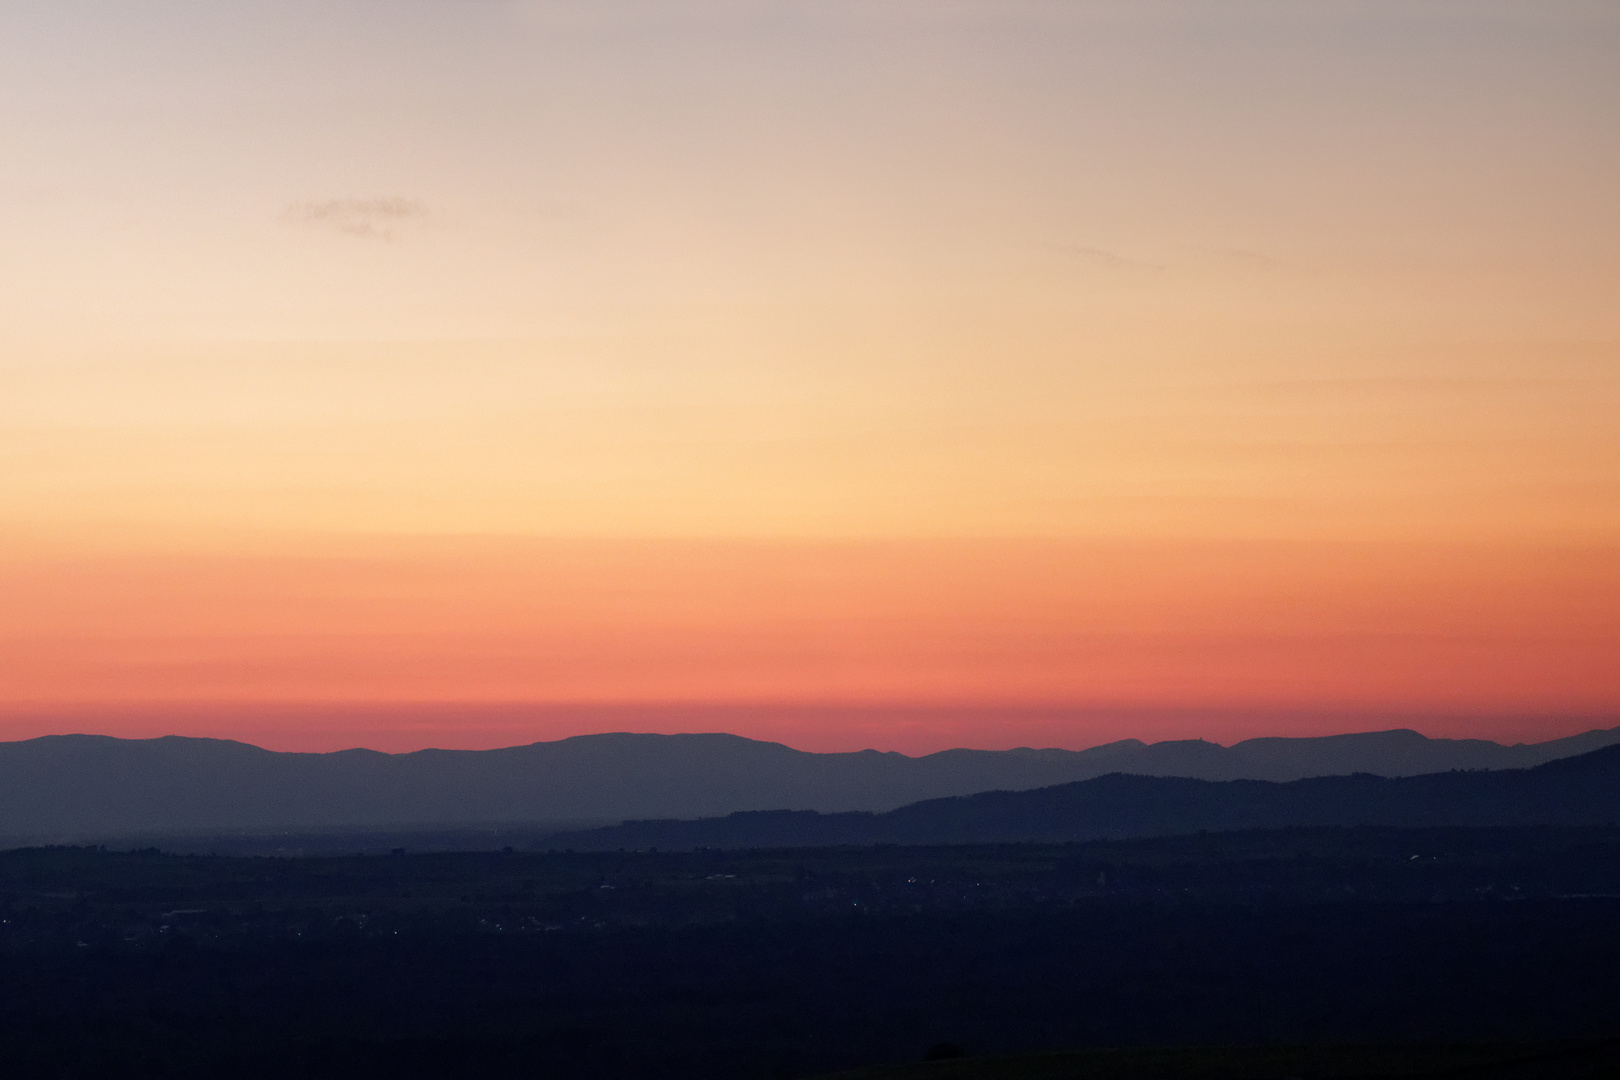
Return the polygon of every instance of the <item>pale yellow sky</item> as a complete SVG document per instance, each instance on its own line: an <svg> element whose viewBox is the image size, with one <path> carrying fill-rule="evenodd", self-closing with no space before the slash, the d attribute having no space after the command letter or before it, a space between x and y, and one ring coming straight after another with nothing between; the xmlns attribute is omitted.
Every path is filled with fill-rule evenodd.
<svg viewBox="0 0 1620 1080"><path fill-rule="evenodd" d="M1120 532L1615 535L1620 256L1615 17L1602 5L1318 4L541 3L8 5L0 93L0 278L4 520L37 527L116 518L200 527L662 535L1116 534Z"/></svg>

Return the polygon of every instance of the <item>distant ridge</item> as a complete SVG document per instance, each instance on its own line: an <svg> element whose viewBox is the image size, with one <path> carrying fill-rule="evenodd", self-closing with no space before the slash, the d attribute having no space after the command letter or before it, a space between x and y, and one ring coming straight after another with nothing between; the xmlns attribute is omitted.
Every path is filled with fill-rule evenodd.
<svg viewBox="0 0 1620 1080"><path fill-rule="evenodd" d="M1407 729L1315 738L1262 738L1226 747L1198 740L1146 744L1131 739L1083 750L951 750L916 758L874 751L820 755L727 734L600 734L489 751L426 750L402 755L358 749L325 754L278 753L234 741L175 737L141 740L73 734L0 744L0 837L15 842L64 842L140 833L267 829L382 828L506 823L544 825L648 819L713 817L739 811L792 810L881 812L924 800L996 790L1023 791L1119 773L1212 780L1288 780L1360 772L1395 778L1450 769L1521 769L1620 742L1620 727L1537 744L1506 746L1487 741L1430 739Z"/></svg>
<svg viewBox="0 0 1620 1080"><path fill-rule="evenodd" d="M992 792L920 802L885 813L746 812L695 821L643 821L546 837L547 845L574 850L814 847L892 843L909 845L1091 841L1220 831L1309 827L1393 826L1411 828L1510 826L1514 827L1611 825L1620 820L1620 749L1619 745L1521 770L1461 771L1393 778L1361 774L1304 779L1282 783L1250 780L1219 781L1117 774L1026 792Z"/></svg>

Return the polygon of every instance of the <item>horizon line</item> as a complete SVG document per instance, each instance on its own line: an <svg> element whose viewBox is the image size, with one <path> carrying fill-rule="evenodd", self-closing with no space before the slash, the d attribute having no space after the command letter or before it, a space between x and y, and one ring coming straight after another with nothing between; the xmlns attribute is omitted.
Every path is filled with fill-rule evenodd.
<svg viewBox="0 0 1620 1080"><path fill-rule="evenodd" d="M246 739L215 735L198 735L173 732L160 735L126 736L86 730L53 732L16 739L0 739L0 746L60 738L106 739L127 742L153 742L171 739L235 743L270 753L327 755L359 751L395 756L432 752L461 753L490 753L577 740L619 736L666 738L723 736L767 745L778 745L797 753L823 755L878 753L917 759L950 752L1005 753L1028 750L1079 754L1128 743L1146 747L1177 743L1200 743L1228 750L1245 743L1266 740L1301 742L1348 737L1409 733L1429 742L1485 742L1506 748L1544 745L1589 735L1620 731L1620 723L1612 727L1598 727L1541 740L1510 743L1479 737L1432 736L1409 727L1346 731L1317 735L1256 735L1226 743L1199 737L1148 740L1132 737L1111 740L1078 748L1051 746L1023 746L996 748L957 746L917 754L867 747L857 750L811 751L774 739L763 739L722 730L696 731L653 731L609 730L579 733L548 739L486 747L424 746L409 750L384 750L355 744L331 750L279 750Z"/></svg>

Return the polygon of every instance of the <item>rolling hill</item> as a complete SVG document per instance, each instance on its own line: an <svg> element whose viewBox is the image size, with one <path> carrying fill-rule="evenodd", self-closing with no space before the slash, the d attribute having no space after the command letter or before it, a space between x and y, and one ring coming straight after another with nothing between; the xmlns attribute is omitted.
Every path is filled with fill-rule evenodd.
<svg viewBox="0 0 1620 1080"><path fill-rule="evenodd" d="M1620 742L1620 727L1539 744L1506 746L1480 740L1431 739L1403 730L1311 738L1257 738L1228 747L1197 740L1145 744L1131 739L1079 751L1050 749L952 750L916 758L878 751L820 754L724 734L601 734L488 751L425 750L404 755L354 750L323 754L279 753L238 742L178 737L134 741L90 735L54 736L0 744L0 836L16 842L68 841L153 832L447 826L493 823L547 825L657 818L703 818L745 811L885 812L920 801L991 791L1025 791L1118 773L1211 780L1289 781L1307 777L1364 773L1393 777L1460 769L1519 769Z"/></svg>
<svg viewBox="0 0 1620 1080"><path fill-rule="evenodd" d="M1620 745L1522 770L1458 771L1392 778L1361 774L1279 782L1248 780L1222 781L1115 774L1031 791L998 791L920 802L885 813L746 812L695 821L640 821L547 837L549 845L576 850L815 847L849 844L909 844L1050 843L1252 829L1373 826L1442 827L1605 825L1620 821Z"/></svg>

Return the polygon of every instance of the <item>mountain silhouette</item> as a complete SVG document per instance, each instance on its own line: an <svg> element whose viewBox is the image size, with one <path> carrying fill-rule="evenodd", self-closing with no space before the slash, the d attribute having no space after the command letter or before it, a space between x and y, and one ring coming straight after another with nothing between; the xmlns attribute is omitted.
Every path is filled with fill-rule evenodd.
<svg viewBox="0 0 1620 1080"><path fill-rule="evenodd" d="M1148 744L1131 739L1079 751L1051 749L951 750L915 758L892 752L814 753L726 734L599 734L488 751L427 750L395 755L360 749L321 754L274 752L235 741L177 737L133 741L85 734L54 736L0 744L0 836L19 842L70 841L139 833L301 828L382 828L507 823L550 825L719 816L739 811L790 810L883 812L924 800L995 790L1022 791L1124 772L1145 776L1284 781L1313 776L1368 773L1391 777L1455 769L1504 769L1531 766L1620 741L1620 727L1537 744L1506 746L1481 740L1435 740L1404 730L1309 738L1262 738L1226 747L1199 739Z"/></svg>
<svg viewBox="0 0 1620 1080"><path fill-rule="evenodd" d="M1221 781L1117 774L1025 792L998 791L920 802L885 813L820 814L809 811L746 812L695 821L641 821L547 837L547 844L581 850L731 848L896 844L1056 843L1250 829L1375 826L1442 827L1611 825L1620 819L1620 744L1527 770L1459 771L1393 778L1359 774L1280 782L1247 780Z"/></svg>

